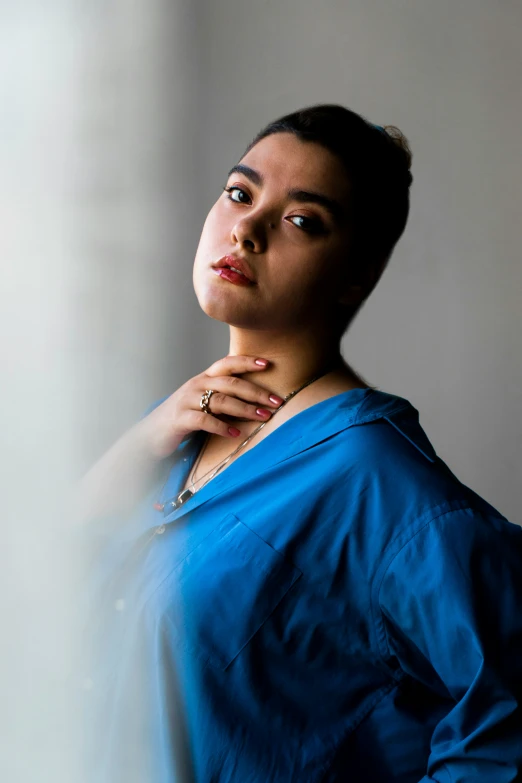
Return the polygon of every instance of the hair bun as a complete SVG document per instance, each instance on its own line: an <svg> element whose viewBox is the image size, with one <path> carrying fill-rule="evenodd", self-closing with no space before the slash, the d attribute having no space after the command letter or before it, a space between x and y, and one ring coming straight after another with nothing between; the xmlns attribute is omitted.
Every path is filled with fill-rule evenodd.
<svg viewBox="0 0 522 783"><path fill-rule="evenodd" d="M382 126L384 131L398 148L402 151L403 158L409 171L411 169L412 159L412 153L407 140L403 133L398 127L391 125Z"/></svg>

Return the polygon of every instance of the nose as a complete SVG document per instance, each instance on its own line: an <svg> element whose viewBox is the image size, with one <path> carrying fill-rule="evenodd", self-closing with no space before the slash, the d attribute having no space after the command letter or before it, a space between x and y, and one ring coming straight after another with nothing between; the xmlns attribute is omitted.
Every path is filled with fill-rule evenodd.
<svg viewBox="0 0 522 783"><path fill-rule="evenodd" d="M267 225L271 228L275 228L273 223L267 223L266 218L252 214L244 216L235 223L231 231L231 239L233 243L247 249L251 252L260 253L266 249L267 241Z"/></svg>

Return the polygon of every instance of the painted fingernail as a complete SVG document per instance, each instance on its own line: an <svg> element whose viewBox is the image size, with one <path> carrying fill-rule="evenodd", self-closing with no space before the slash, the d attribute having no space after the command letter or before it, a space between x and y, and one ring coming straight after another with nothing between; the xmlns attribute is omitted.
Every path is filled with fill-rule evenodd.
<svg viewBox="0 0 522 783"><path fill-rule="evenodd" d="M268 363L268 361L264 359L257 359L256 358L255 363L261 366L266 366Z"/></svg>
<svg viewBox="0 0 522 783"><path fill-rule="evenodd" d="M281 405L284 401L283 399L276 395L270 395L269 398L270 401L277 405Z"/></svg>
<svg viewBox="0 0 522 783"><path fill-rule="evenodd" d="M234 427L230 427L229 426L228 431L232 436L236 437L240 435L240 430Z"/></svg>
<svg viewBox="0 0 522 783"><path fill-rule="evenodd" d="M263 417L269 416L271 415L271 411L262 408L258 408L257 410L256 408L256 414Z"/></svg>

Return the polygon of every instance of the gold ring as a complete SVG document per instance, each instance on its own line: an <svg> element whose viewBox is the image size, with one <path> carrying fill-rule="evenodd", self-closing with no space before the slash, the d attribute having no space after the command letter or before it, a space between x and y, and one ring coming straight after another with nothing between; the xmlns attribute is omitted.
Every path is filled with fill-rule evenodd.
<svg viewBox="0 0 522 783"><path fill-rule="evenodd" d="M210 398L214 392L213 390L209 389L202 394L200 402L200 408L206 413L212 415L212 413L209 408L209 404Z"/></svg>

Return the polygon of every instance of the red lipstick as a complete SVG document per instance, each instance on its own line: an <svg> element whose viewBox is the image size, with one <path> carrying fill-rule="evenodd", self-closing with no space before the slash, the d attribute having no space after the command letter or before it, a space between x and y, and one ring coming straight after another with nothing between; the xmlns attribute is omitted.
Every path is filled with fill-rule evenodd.
<svg viewBox="0 0 522 783"><path fill-rule="evenodd" d="M252 281L249 281L246 277L227 268L220 268L218 269L214 269L215 274L232 283L243 286L250 286L254 285Z"/></svg>
<svg viewBox="0 0 522 783"><path fill-rule="evenodd" d="M237 256L230 255L226 255L214 264L212 266L216 273L220 269L221 276L233 282L241 281L245 284L251 284L255 283L254 277L245 259Z"/></svg>

